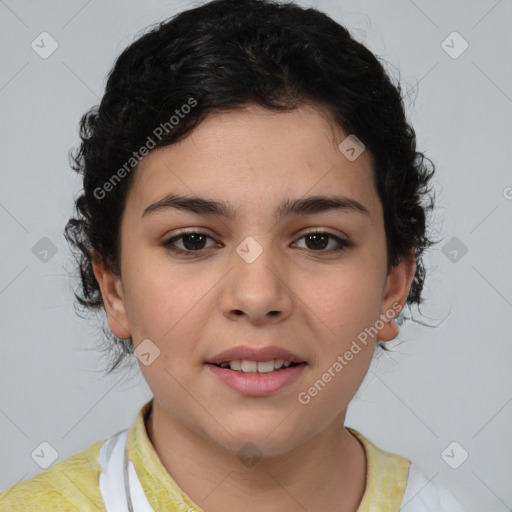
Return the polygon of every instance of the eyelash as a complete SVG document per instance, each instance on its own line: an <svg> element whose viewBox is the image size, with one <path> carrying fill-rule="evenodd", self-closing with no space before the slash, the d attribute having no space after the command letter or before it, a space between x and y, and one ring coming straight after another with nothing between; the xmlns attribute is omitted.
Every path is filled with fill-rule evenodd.
<svg viewBox="0 0 512 512"><path fill-rule="evenodd" d="M162 245L170 252L183 255L189 255L195 253L200 254L208 249L188 250L178 249L173 245L175 241L177 241L188 235L198 235L205 236L213 240L207 233L196 231L186 231L163 242ZM326 235L334 240L338 245L334 249L326 250L310 250L311 252L321 254L329 254L338 253L344 251L348 248L352 247L352 243L337 236L331 233L319 230L317 231L312 231L304 234L297 240L301 240L308 236L318 234Z"/></svg>

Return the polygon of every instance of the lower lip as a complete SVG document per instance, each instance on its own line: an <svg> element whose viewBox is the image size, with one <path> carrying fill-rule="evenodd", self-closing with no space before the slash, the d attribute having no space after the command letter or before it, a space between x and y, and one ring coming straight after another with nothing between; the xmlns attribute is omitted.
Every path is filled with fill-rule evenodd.
<svg viewBox="0 0 512 512"><path fill-rule="evenodd" d="M206 366L226 384L244 395L251 396L262 396L269 395L278 391L296 379L301 374L307 364L305 363L267 373L246 373L239 371L234 371L228 368L222 368L212 364L207 363Z"/></svg>

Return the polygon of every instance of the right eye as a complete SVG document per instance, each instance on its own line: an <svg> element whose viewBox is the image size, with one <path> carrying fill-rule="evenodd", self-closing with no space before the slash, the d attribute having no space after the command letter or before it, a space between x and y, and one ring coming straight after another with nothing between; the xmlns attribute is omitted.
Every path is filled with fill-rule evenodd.
<svg viewBox="0 0 512 512"><path fill-rule="evenodd" d="M194 231L186 231L188 232L183 232L161 243L163 246L170 251L175 253L184 254L197 253L203 251L207 239L213 240L208 234ZM176 242L180 240L183 245L184 249L176 247Z"/></svg>

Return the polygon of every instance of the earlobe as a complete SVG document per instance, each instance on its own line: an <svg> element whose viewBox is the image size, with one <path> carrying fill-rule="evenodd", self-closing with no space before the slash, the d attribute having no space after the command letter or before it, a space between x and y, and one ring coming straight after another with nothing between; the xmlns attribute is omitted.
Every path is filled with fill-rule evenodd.
<svg viewBox="0 0 512 512"><path fill-rule="evenodd" d="M384 327L378 332L377 339L380 341L390 341L397 337L399 333L399 328L396 319L405 305L416 271L416 260L413 251L410 256L404 259L395 267L391 271L387 277L382 304L381 318L384 322Z"/></svg>
<svg viewBox="0 0 512 512"><path fill-rule="evenodd" d="M127 338L131 336L131 330L130 330L126 313L124 296L122 286L121 278L105 267L105 266L98 258L93 258L93 271L100 288L107 317L111 331L117 336L121 338Z"/></svg>

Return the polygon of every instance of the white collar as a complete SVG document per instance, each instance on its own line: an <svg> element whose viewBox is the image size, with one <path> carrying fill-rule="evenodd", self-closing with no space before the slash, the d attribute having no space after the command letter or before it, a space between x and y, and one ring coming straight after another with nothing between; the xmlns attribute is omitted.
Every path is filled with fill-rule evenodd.
<svg viewBox="0 0 512 512"><path fill-rule="evenodd" d="M106 512L154 512L147 499L132 462L128 458L126 452L126 445L128 433L128 428L107 439L100 450L99 459L102 471L99 478L99 484L104 503L106 508Z"/></svg>

